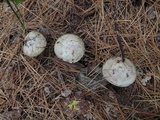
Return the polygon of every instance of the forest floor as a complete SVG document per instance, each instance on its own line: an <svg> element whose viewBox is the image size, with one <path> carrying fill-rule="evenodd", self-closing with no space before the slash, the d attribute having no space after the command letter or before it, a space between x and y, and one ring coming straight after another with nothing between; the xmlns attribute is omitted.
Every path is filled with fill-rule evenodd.
<svg viewBox="0 0 160 120"><path fill-rule="evenodd" d="M25 35L21 25L10 8L3 2L0 3L0 114L1 120L158 120L160 117L160 2L157 0L146 0L139 2L142 0L119 0L117 7L114 0L27 0L18 6L25 21L25 25L28 31L38 31L46 37L47 41L47 46L44 52L37 57L31 58L24 55L22 49ZM125 57L131 60L137 68L137 77L135 82L128 87L122 88L113 86L103 79L101 68L104 62L109 58L121 56L121 51L117 39L117 30L121 38L125 55ZM72 33L81 37L85 44L86 49L84 57L78 63L70 64L59 59L55 56L54 49L55 40L66 33ZM115 30L115 23L119 25Z"/></svg>

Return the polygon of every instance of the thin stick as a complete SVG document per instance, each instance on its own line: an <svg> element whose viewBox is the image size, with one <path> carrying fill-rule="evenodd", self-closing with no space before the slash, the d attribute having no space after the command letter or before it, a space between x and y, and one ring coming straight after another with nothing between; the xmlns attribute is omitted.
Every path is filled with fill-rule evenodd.
<svg viewBox="0 0 160 120"><path fill-rule="evenodd" d="M15 2L12 0L15 7L16 7L17 11L22 19L23 16L20 11ZM23 23L24 25L24 21L22 21Z"/></svg>
<svg viewBox="0 0 160 120"><path fill-rule="evenodd" d="M26 34L26 30L27 31L25 27L24 23L20 18L12 6L9 0L6 0L7 4L8 4L15 15L20 23L22 27L25 31L25 35ZM14 4L18 11L20 14L20 12L16 5ZM22 17L21 13L20 16ZM13 3L14 3L14 2L13 1Z"/></svg>
<svg viewBox="0 0 160 120"><path fill-rule="evenodd" d="M117 25L118 11L118 0L116 0L116 4L114 12L115 15L114 19L115 23L114 21L115 25L114 27L116 28L114 28L117 34L116 39L117 37L117 42L118 42L121 53L122 61L123 63L125 60L125 56L123 48L123 46L121 38L119 34L118 23Z"/></svg>

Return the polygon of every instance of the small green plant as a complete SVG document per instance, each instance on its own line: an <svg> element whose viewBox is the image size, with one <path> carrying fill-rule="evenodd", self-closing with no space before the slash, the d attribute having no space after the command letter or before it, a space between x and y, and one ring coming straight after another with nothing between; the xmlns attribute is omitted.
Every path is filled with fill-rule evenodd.
<svg viewBox="0 0 160 120"><path fill-rule="evenodd" d="M17 5L25 1L26 0L12 0L10 1L11 0L5 0L5 1L9 6L14 13L21 25L25 32L25 35L27 31L25 27L24 20L21 18L23 17ZM12 3L14 4L11 4L11 2L12 1ZM14 8L15 6L16 10Z"/></svg>
<svg viewBox="0 0 160 120"><path fill-rule="evenodd" d="M25 1L26 0L11 0L17 5Z"/></svg>
<svg viewBox="0 0 160 120"><path fill-rule="evenodd" d="M72 110L78 110L80 109L76 106L78 105L80 101L74 100L73 102L68 105L68 108Z"/></svg>

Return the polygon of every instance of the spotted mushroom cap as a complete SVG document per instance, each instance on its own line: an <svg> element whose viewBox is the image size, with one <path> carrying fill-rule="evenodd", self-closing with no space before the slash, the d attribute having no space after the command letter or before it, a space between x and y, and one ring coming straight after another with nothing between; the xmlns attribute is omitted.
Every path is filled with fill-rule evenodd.
<svg viewBox="0 0 160 120"><path fill-rule="evenodd" d="M66 34L64 35L59 38L58 39L55 44L54 49L54 51L57 57L67 62L72 63L78 62L83 56L85 52L85 47L83 42L81 38L76 35L72 34Z"/></svg>
<svg viewBox="0 0 160 120"><path fill-rule="evenodd" d="M115 57L117 58L111 58L107 60L104 64L102 68L102 73L105 79L112 84L119 87L126 87L130 85L135 81L136 77L136 69L132 62L128 59L125 59L124 63L120 57Z"/></svg>
<svg viewBox="0 0 160 120"><path fill-rule="evenodd" d="M47 44L46 39L41 33L34 31L30 31L32 32L29 32L26 36L24 40L25 44L24 42L23 50L24 54L30 57L35 57L42 53L44 50Z"/></svg>

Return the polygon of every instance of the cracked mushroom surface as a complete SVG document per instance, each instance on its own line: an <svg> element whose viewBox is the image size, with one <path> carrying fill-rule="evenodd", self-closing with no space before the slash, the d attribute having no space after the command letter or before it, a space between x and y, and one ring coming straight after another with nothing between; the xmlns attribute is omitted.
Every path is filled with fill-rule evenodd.
<svg viewBox="0 0 160 120"><path fill-rule="evenodd" d="M30 31L32 32L29 32L26 36L24 40L25 42L23 48L23 50L24 54L30 57L35 57L41 54L44 50L47 44L46 39L41 33L34 31Z"/></svg>
<svg viewBox="0 0 160 120"><path fill-rule="evenodd" d="M117 58L111 58L106 61L103 65L102 69L102 73L105 79L112 84L119 87L126 87L130 85L135 81L136 77L136 69L134 65L129 59L125 59L124 63L120 57L115 57Z"/></svg>
<svg viewBox="0 0 160 120"><path fill-rule="evenodd" d="M71 63L74 63L79 61L83 56L85 52L85 47L83 42L81 38L76 35L72 34L66 34L64 35L59 38L58 39L55 44L54 49L54 53L55 51L56 56L64 61Z"/></svg>

